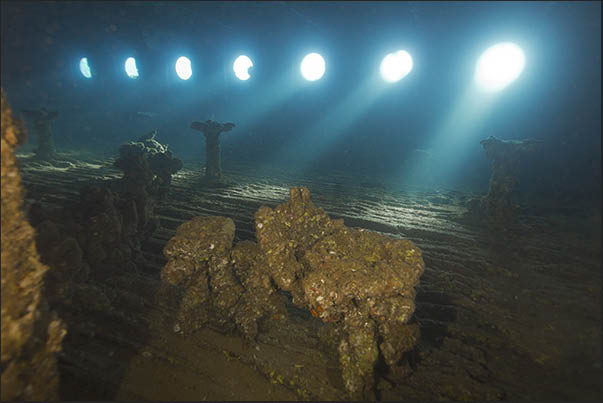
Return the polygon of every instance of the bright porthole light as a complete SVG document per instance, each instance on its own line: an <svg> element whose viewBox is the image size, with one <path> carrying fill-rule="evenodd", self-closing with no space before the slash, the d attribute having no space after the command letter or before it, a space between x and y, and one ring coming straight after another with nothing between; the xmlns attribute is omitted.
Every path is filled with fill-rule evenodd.
<svg viewBox="0 0 603 403"><path fill-rule="evenodd" d="M525 57L521 48L514 43L507 42L497 44L487 49L480 57L476 65L475 78L476 83L480 89L486 92L494 92L503 89L516 79L521 73L525 65Z"/></svg>
<svg viewBox="0 0 603 403"><path fill-rule="evenodd" d="M306 55L302 61L300 67L302 75L306 80L311 81L315 81L319 79L324 75L325 69L325 60L320 54L316 53L311 53Z"/></svg>
<svg viewBox="0 0 603 403"><path fill-rule="evenodd" d="M179 78L183 80L188 80L192 75L191 61L186 57L182 56L177 59L175 66L176 72Z"/></svg>
<svg viewBox="0 0 603 403"><path fill-rule="evenodd" d="M136 64L136 61L134 57L130 57L126 59L125 64L125 70L128 77L134 79L138 78L139 75Z"/></svg>
<svg viewBox="0 0 603 403"><path fill-rule="evenodd" d="M236 76L239 80L248 80L250 77L249 71L248 73L249 68L253 66L251 59L245 55L241 55L234 61L233 68L234 72Z"/></svg>
<svg viewBox="0 0 603 403"><path fill-rule="evenodd" d="M380 71L383 79L391 83L398 81L410 73L413 67L413 61L411 56L407 51L399 50L399 51L386 55L382 61L380 68Z"/></svg>
<svg viewBox="0 0 603 403"><path fill-rule="evenodd" d="M90 78L92 77L91 70L89 66L87 57L84 57L80 59L80 61L79 66L81 74L86 78Z"/></svg>

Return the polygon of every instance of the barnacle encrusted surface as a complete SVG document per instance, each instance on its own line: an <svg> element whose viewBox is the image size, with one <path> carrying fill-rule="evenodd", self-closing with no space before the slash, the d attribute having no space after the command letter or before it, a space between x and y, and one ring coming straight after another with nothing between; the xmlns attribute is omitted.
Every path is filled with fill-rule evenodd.
<svg viewBox="0 0 603 403"><path fill-rule="evenodd" d="M336 322L343 325L346 337L342 339L339 346L340 358L346 389L359 397L370 397L374 365L380 349L387 364L391 366L399 360L404 352L412 349L418 338L417 327L407 328L406 324L414 312L415 287L425 267L419 250L411 241L389 238L377 233L343 227L317 242L304 256L302 261L306 267L306 275L302 281L306 300L313 314L326 322ZM377 342L379 336L382 340L378 349Z"/></svg>
<svg viewBox="0 0 603 403"><path fill-rule="evenodd" d="M214 311L220 323L226 320L220 316L232 308L242 290L242 286L235 281L229 261L235 229L234 222L228 217L197 217L179 226L174 237L165 245L164 254L168 260L161 273L161 278L165 285L164 295L179 300L179 307L174 327L185 333L189 333L205 325L210 318L210 310ZM210 296L210 286L212 291Z"/></svg>
<svg viewBox="0 0 603 403"><path fill-rule="evenodd" d="M258 244L250 241L242 241L235 245L232 252L232 260L236 275L240 280L245 290L238 302L234 317L237 327L248 340L254 340L258 332L258 320L263 317L281 320L287 318L287 313L283 297L272 284L270 275L266 269L266 258Z"/></svg>
<svg viewBox="0 0 603 403"><path fill-rule="evenodd" d="M303 291L299 279L304 277L304 267L299 260L306 250L310 249L317 241L333 232L336 225L323 210L314 206L310 199L310 194L307 188L300 187L290 189L290 200L273 209L263 206L259 208L255 215L256 237L261 248L265 255L269 274L275 283L280 289L291 292L294 304L302 306L304 302Z"/></svg>

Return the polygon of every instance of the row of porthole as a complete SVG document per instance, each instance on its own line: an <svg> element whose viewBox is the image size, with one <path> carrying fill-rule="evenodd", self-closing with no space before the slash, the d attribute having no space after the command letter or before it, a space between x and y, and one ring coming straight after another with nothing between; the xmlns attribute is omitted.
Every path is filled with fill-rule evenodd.
<svg viewBox="0 0 603 403"><path fill-rule="evenodd" d="M382 73L388 81L396 81L400 79L412 69L412 59L408 53L404 51L400 51L396 53L388 55L382 64ZM310 53L303 58L300 67L301 73L306 80L311 81L319 80L324 74L326 68L326 64L323 57L317 53ZM254 65L249 57L245 55L238 56L233 64L233 70L236 77L240 80L244 81L250 79L249 69ZM175 71L179 78L183 80L188 80L192 75L191 60L184 56L180 56L175 63ZM136 61L134 57L127 57L124 68L126 73L130 78L135 79L139 77ZM83 57L80 61L80 70L84 77L91 78L92 74L87 58ZM404 65L403 69L397 68L400 62Z"/></svg>
<svg viewBox="0 0 603 403"><path fill-rule="evenodd" d="M485 91L495 91L503 88L519 76L525 64L525 58L522 50L515 44L506 42L497 44L489 48L481 55L476 67L476 81ZM411 72L413 67L413 61L411 55L406 50L400 50L385 56L380 65L380 72L384 80L392 83L400 80ZM324 58L319 53L310 53L304 57L300 65L301 74L307 81L315 81L320 79L324 74L326 67ZM251 77L248 70L254 65L250 58L245 55L241 55L233 62L233 70L236 77L240 80L247 80ZM188 80L192 75L191 60L184 56L180 56L175 63L175 72L181 80ZM135 58L130 57L125 60L124 68L128 77L135 79L139 76ZM80 71L84 77L91 79L92 75L87 57L80 59Z"/></svg>

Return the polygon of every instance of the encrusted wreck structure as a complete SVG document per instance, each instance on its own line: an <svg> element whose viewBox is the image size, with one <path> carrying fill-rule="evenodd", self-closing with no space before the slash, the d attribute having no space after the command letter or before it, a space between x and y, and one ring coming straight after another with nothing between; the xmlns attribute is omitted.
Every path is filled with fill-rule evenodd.
<svg viewBox="0 0 603 403"><path fill-rule="evenodd" d="M155 139L158 133L156 129L149 133L140 137L137 141L129 142L120 146L119 153L119 158L115 161L114 165L123 171L124 175L122 183L123 189L135 193L145 192L156 197L163 198L169 189L171 182L172 175L178 172L182 167L182 161L174 157L171 151L168 150L168 146L160 143Z"/></svg>
<svg viewBox="0 0 603 403"><path fill-rule="evenodd" d="M534 151L541 145L542 141L533 139L515 140L502 140L490 135L488 139L480 141L492 166L492 173L490 178L488 194L484 198L474 199L470 201L468 206L471 213L479 217L485 217L491 224L504 224L510 222L519 210L519 206L513 203L513 192L519 182L520 161L525 155Z"/></svg>
<svg viewBox="0 0 603 403"><path fill-rule="evenodd" d="M79 197L68 205L50 210L39 203L34 203L29 210L29 220L37 230L38 249L44 262L54 268L48 275L48 294L51 305L73 314L79 305L97 306L100 310L111 309L111 303L106 291L96 286L94 282L127 273L134 273L146 264L140 244L150 237L159 226L159 221L155 216L154 209L156 201L168 191L172 174L182 167L181 161L173 157L166 147L154 140L155 132L120 147L120 155L114 165L124 171L124 176L116 182L90 184L79 189Z"/></svg>
<svg viewBox="0 0 603 403"><path fill-rule="evenodd" d="M208 186L221 186L225 185L221 172L220 141L220 135L231 130L236 126L232 123L220 123L210 120L203 122L192 122L190 127L195 130L202 132L206 140L206 167L205 171L204 184Z"/></svg>
<svg viewBox="0 0 603 403"><path fill-rule="evenodd" d="M225 331L238 329L252 344L258 332L258 321L265 316L276 317L287 314L286 304L288 294L296 307L309 310L314 317L333 325L345 388L352 398L374 398L375 375L374 368L381 354L387 366L394 366L405 353L414 347L420 335L418 326L410 321L414 311L415 288L424 269L421 252L411 241L392 238L373 232L349 228L340 220L331 220L323 210L314 206L307 188L300 187L290 189L290 200L274 208L262 207L255 214L256 242L247 241L233 245L235 225L229 217L197 217L181 225L163 251L169 262L162 269L163 290L159 294L164 304L178 309L173 325L174 332L188 334L208 324Z"/></svg>
<svg viewBox="0 0 603 403"><path fill-rule="evenodd" d="M51 127L53 122L59 115L59 111L49 110L45 108L41 108L36 110L32 110L26 109L21 111L25 118L30 119L33 123L34 128L37 136L37 147L34 151L35 157L40 160L47 161L53 160L57 158L56 148Z"/></svg>
<svg viewBox="0 0 603 403"><path fill-rule="evenodd" d="M59 384L55 354L61 350L61 342L66 333L64 323L49 308L43 291L44 287L43 280L49 268L40 262L36 247L34 230L26 220L23 211L23 191L14 150L24 141L24 134L19 123L15 121L2 93L1 98L1 182L2 186L1 209L1 304L2 308L1 319L1 400L58 400Z"/></svg>
<svg viewBox="0 0 603 403"><path fill-rule="evenodd" d="M171 182L171 177L182 168L182 161L174 157L167 147L155 140L158 131L154 130L135 141L126 143L120 146L118 158L113 165L123 171L124 175L118 190L127 198L134 202L138 220L138 231L148 237L157 228L158 220L154 218L154 210L156 201L166 196Z"/></svg>

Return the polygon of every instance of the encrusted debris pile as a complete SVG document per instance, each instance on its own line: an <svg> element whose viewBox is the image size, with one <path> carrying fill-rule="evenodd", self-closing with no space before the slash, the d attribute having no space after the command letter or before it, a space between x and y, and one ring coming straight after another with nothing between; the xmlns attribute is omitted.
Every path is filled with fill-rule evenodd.
<svg viewBox="0 0 603 403"><path fill-rule="evenodd" d="M167 194L171 181L172 175L179 171L183 166L182 161L174 157L171 151L168 150L168 146L160 143L155 139L157 132L156 130L142 136L136 141L126 143L121 145L119 149L119 158L115 161L114 165L125 173L122 181L124 189L136 194L144 192L154 197L163 197Z"/></svg>
<svg viewBox="0 0 603 403"><path fill-rule="evenodd" d="M47 275L47 294L51 306L63 313L82 306L98 307L100 311L111 310L112 289L99 287L97 282L126 273L133 273L145 265L141 244L153 234L159 224L154 211L156 201L168 191L172 176L182 165L181 161L174 158L165 146L154 140L155 131L135 141L120 146L120 155L115 164L124 171L124 177L115 182L108 181L80 187L78 198L63 206L53 207L37 202L33 203L28 212L30 223L36 228L39 252L43 262L54 268Z"/></svg>
<svg viewBox="0 0 603 403"><path fill-rule="evenodd" d="M415 288L424 269L421 252L411 241L392 238L373 232L349 228L340 220L331 220L323 210L314 206L307 188L299 187L290 189L290 200L273 209L263 206L254 214L257 243L246 241L233 245L235 226L231 219L223 217L197 217L181 225L163 251L168 260L162 271L165 292L159 294L179 306L174 325L174 331L187 334L209 323L225 332L236 328L251 342L257 336L259 320L265 317L283 318L287 315L285 295L290 294L293 305L310 311L313 316L337 327L339 358L345 387L352 398L374 398L374 368L380 355L388 366L394 366L416 343L420 335L418 325L409 322L414 312Z"/></svg>

